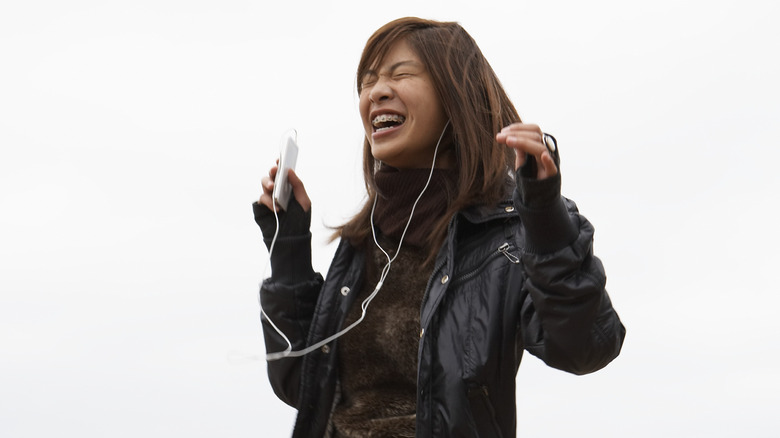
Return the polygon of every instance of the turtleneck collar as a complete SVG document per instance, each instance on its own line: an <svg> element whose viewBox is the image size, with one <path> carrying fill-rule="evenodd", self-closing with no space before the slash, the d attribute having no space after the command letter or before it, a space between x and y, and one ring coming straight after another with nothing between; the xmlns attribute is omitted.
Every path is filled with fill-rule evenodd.
<svg viewBox="0 0 780 438"><path fill-rule="evenodd" d="M407 169L401 170L384 165L375 174L375 181L378 192L378 197L374 217L374 224L383 235L395 241L400 240L415 201L424 187L430 173L430 169ZM418 203L404 240L404 244L419 247L424 246L438 219L446 213L448 205L455 191L457 172L452 169L443 169L435 168L428 187Z"/></svg>

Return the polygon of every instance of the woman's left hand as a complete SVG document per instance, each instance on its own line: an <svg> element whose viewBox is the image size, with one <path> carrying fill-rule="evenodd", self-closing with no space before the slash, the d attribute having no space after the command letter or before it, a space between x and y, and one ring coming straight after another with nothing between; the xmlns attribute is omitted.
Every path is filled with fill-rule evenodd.
<svg viewBox="0 0 780 438"><path fill-rule="evenodd" d="M496 136L497 141L516 150L516 154L515 171L524 165L529 154L536 158L537 166L537 179L544 179L555 175L558 171L553 158L545 145L543 141L543 133L539 126L531 124L518 123L514 123L503 128Z"/></svg>

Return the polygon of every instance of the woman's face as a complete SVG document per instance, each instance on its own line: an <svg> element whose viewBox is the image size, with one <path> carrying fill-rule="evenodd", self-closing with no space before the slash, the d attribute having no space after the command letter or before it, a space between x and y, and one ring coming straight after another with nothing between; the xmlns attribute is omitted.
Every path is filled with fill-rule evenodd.
<svg viewBox="0 0 780 438"><path fill-rule="evenodd" d="M367 69L361 80L362 85L359 108L366 135L371 147L371 152L375 159L397 168L426 168L431 166L434 149L447 121L443 107L434 89L432 81L427 69L405 40L400 40L392 45L383 60Z"/></svg>

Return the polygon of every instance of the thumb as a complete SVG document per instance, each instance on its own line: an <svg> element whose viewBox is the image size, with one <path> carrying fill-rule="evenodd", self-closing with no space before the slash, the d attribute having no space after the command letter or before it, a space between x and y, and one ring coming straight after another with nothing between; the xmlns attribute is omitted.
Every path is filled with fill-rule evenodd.
<svg viewBox="0 0 780 438"><path fill-rule="evenodd" d="M311 206L311 201L307 193L303 183L297 175L293 169L289 169L288 174L288 181L291 185L294 197L301 206L305 212L308 212Z"/></svg>
<svg viewBox="0 0 780 438"><path fill-rule="evenodd" d="M558 170L553 158L548 152L544 152L540 157L541 164L539 167L537 178L542 179L553 176L557 174Z"/></svg>

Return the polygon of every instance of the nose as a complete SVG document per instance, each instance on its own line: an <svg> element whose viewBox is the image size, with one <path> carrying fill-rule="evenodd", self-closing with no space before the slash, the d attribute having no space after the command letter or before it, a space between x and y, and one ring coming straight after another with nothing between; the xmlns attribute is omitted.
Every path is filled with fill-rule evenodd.
<svg viewBox="0 0 780 438"><path fill-rule="evenodd" d="M380 77L375 84L374 84L369 92L369 100L373 103L377 103L391 99L394 93L392 88L386 79Z"/></svg>

